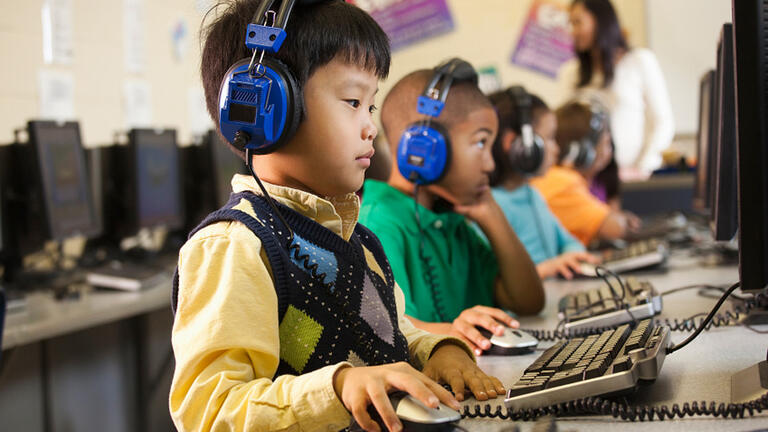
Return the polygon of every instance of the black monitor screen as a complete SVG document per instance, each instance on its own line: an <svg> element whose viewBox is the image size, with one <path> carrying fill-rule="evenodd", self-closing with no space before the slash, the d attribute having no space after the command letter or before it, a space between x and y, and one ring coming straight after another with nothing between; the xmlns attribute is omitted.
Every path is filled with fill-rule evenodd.
<svg viewBox="0 0 768 432"><path fill-rule="evenodd" d="M719 125L719 133L717 137L717 155L714 176L715 180L714 199L712 210L713 231L716 240L726 241L732 239L736 233L738 222L737 200L736 145L737 136L736 125L735 98L735 86L733 68L733 29L732 24L724 24L721 35L721 48L719 53L718 74L719 81L717 85L718 96L717 119Z"/></svg>
<svg viewBox="0 0 768 432"><path fill-rule="evenodd" d="M713 134L713 116L715 109L713 102L714 97L715 71L708 71L702 78L700 84L699 111L699 124L697 136L697 163L693 204L695 209L702 212L708 212L710 204L708 194L709 194L711 173L709 169L710 158L715 156L712 150L712 145L715 141Z"/></svg>
<svg viewBox="0 0 768 432"><path fill-rule="evenodd" d="M213 174L217 208L222 207L228 200L229 196L232 191L231 182L233 176L238 173L242 174L246 173L245 162L231 151L227 145L216 131L211 131L209 141L213 162Z"/></svg>
<svg viewBox="0 0 768 432"><path fill-rule="evenodd" d="M768 288L768 121L768 28L768 0L733 0L733 9L735 60L737 95L738 164L739 216L739 259L741 290L748 292L760 292Z"/></svg>
<svg viewBox="0 0 768 432"><path fill-rule="evenodd" d="M4 222L5 224L4 211L5 211L4 204L4 198L3 179L1 174L0 177L0 252L2 252L4 248L4 235L3 237L5 227ZM0 167L4 167L0 162Z"/></svg>
<svg viewBox="0 0 768 432"><path fill-rule="evenodd" d="M176 143L175 131L171 130L158 131L150 130L133 130L132 135L132 144L135 148L136 166L138 224L140 228L147 227L165 226L169 228L176 228L182 223L179 175L179 155Z"/></svg>
<svg viewBox="0 0 768 432"><path fill-rule="evenodd" d="M35 121L29 123L30 141L35 147L40 170L48 225L52 239L58 240L78 234L89 235L94 234L98 229L89 184L78 124L73 122L60 124L52 122Z"/></svg>

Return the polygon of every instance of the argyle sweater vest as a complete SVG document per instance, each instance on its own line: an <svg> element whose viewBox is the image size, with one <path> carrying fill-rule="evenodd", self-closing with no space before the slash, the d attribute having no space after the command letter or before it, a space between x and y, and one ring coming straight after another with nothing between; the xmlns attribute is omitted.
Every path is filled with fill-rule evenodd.
<svg viewBox="0 0 768 432"><path fill-rule="evenodd" d="M394 277L380 242L367 228L357 223L349 242L318 223L279 203L275 203L293 231L293 240L289 249L290 235L265 199L250 192L233 193L225 206L211 214L189 234L190 238L203 227L222 221L238 221L250 229L260 240L269 260L278 301L279 319L280 361L275 377L285 374L298 375L343 361L348 361L356 366L377 365L409 360L407 341L399 329L394 292ZM172 304L175 313L179 287L178 269L173 283ZM233 289L249 289L245 286Z"/></svg>

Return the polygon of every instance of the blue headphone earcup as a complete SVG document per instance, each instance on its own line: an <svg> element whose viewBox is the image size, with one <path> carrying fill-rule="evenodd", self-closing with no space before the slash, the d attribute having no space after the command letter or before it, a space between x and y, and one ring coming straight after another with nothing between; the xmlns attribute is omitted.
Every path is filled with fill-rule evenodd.
<svg viewBox="0 0 768 432"><path fill-rule="evenodd" d="M262 62L263 69L259 69L259 74L252 76L247 72L250 59L243 59L234 64L226 73L221 85L219 95L219 127L224 138L234 145L236 132L245 132L250 138L245 145L256 154L271 153L288 141L296 131L301 120L303 107L301 94L295 79L286 66L276 59L265 57ZM267 97L266 104L263 97Z"/></svg>
<svg viewBox="0 0 768 432"><path fill-rule="evenodd" d="M513 142L509 154L509 156L512 167L521 173L527 175L535 174L540 168L543 162L544 156L544 143L542 138L534 133L533 145L529 147L525 146L521 136L517 136Z"/></svg>
<svg viewBox="0 0 768 432"><path fill-rule="evenodd" d="M398 144L397 157L398 169L405 178L414 183L421 185L431 184L439 181L446 173L450 164L451 154L450 144L446 130L438 123L432 121L428 127L421 123L410 124L403 133Z"/></svg>

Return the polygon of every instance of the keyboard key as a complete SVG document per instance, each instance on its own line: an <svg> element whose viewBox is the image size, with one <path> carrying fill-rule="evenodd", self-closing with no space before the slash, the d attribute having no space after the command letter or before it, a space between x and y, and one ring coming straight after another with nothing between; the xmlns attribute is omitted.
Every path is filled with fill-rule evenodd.
<svg viewBox="0 0 768 432"><path fill-rule="evenodd" d="M534 392L540 390L544 389L544 383L537 384L524 384L526 385L516 384L508 389L507 397L512 397Z"/></svg>
<svg viewBox="0 0 768 432"><path fill-rule="evenodd" d="M566 345L567 341L559 341L549 348L530 366L525 370L526 373L529 372L539 371L553 359L565 345Z"/></svg>
<svg viewBox="0 0 768 432"><path fill-rule="evenodd" d="M613 373L622 372L631 369L632 363L630 357L626 356L621 356L614 361L613 366Z"/></svg>

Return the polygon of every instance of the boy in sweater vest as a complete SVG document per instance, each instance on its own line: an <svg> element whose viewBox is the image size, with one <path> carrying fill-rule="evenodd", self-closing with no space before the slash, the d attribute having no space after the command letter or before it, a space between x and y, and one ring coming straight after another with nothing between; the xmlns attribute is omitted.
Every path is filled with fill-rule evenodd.
<svg viewBox="0 0 768 432"><path fill-rule="evenodd" d="M504 327L519 325L502 308L524 315L536 314L544 307L544 291L534 265L491 194L488 175L495 169L491 150L498 128L498 120L492 105L477 87L477 75L471 65L459 59L452 59L431 70L419 70L409 74L396 83L382 104L382 123L396 163L388 183L366 180L360 220L378 236L390 261L395 277L406 296L406 313L417 327L435 333L458 336L470 344L477 356L491 347L489 339L480 333L478 326L496 334L503 333ZM467 221L476 222L489 240L481 239ZM439 109L424 110L440 103Z"/></svg>
<svg viewBox="0 0 768 432"><path fill-rule="evenodd" d="M367 411L371 404L390 431L402 429L386 394L401 389L433 408L441 402L458 409L458 401L435 381L447 383L460 400L466 386L480 401L504 393L500 381L487 376L476 366L470 350L459 339L437 336L414 328L404 316L404 300L377 237L357 222L359 202L354 192L361 188L377 131L371 119L378 82L388 74L390 55L387 36L369 15L346 2L302 2L290 10L286 0L271 10L272 1L243 0L228 5L206 29L201 71L209 112L232 147L250 166L253 176L235 175L230 202L204 220L181 249L174 286L175 319L172 337L176 366L169 401L175 426L181 431L224 430L338 430L348 426L352 417L366 430L380 430ZM264 44L280 40L278 25L285 25L282 46L264 56L246 46L246 36ZM248 24L265 22L271 35L260 39ZM295 120L296 130L283 134L283 123L272 117L286 115L285 125ZM268 89L249 99L247 92L266 81ZM234 118L241 125L259 124L258 128L230 130ZM280 114L281 104L292 97L296 105Z"/></svg>

